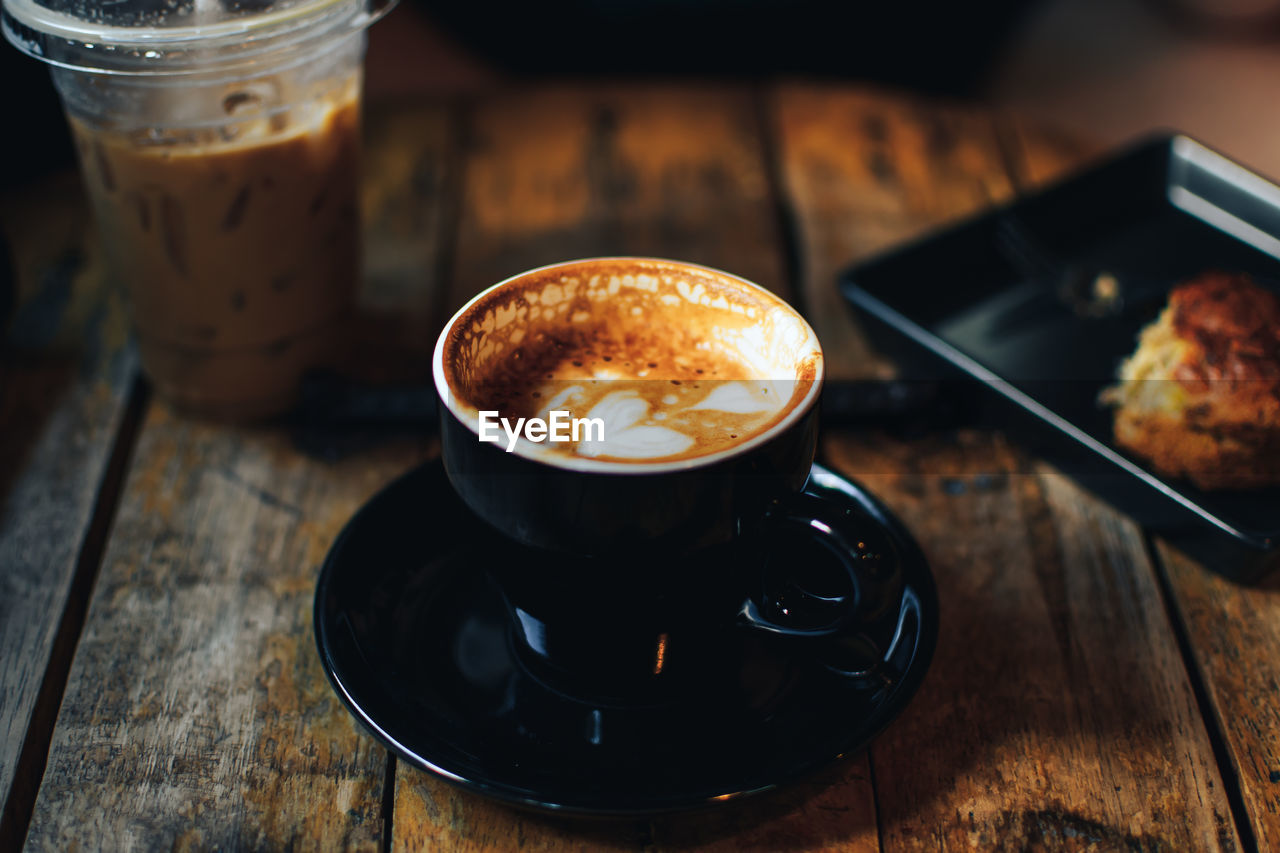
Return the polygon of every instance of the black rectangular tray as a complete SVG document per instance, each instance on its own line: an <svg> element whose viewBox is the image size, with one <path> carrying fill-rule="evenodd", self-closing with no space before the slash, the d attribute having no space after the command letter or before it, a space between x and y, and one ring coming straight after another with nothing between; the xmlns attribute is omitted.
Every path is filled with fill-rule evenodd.
<svg viewBox="0 0 1280 853"><path fill-rule="evenodd" d="M1187 481L1163 477L1113 444L1110 411L1097 403L1099 392L1114 381L1119 363L1135 349L1137 332L1160 312L1173 285L1208 270L1247 271L1265 286L1280 286L1280 188L1185 135L1168 135L1149 140L1094 168L847 271L840 280L842 292L875 345L898 362L901 378L944 382L950 391L983 401L981 418L1008 430L1088 487L1212 568L1237 580L1251 580L1280 563L1280 488L1236 492L1200 490Z"/></svg>

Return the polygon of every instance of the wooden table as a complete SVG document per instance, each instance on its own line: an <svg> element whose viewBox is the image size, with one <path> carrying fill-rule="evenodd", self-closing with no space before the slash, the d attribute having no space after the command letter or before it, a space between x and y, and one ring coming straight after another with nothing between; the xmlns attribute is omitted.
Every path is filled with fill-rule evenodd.
<svg viewBox="0 0 1280 853"><path fill-rule="evenodd" d="M0 849L25 841L32 848L559 849L886 850L989 848L1123 850L1280 849L1280 594L1275 583L1244 589L1210 574L996 434L967 431L908 441L871 431L825 432L824 459L879 493L916 533L935 570L943 605L938 653L920 694L868 751L849 760L831 786L811 785L790 801L692 817L582 825L511 811L400 764L356 725L327 684L314 649L310 610L317 567L344 521L385 482L434 453L431 439L392 441L329 463L299 454L284 428L227 428L178 417L138 381L121 298L102 284L101 263L75 177L71 175L2 200L3 225L17 252L23 297L0 369L0 790L6 797ZM832 289L843 265L1032 187L1089 155L1080 145L988 112L859 88L782 85L758 89L678 85L514 90L461 102L378 104L369 110L366 189L368 360L388 380L422 379L440 320L477 289L533 265L601 253L655 254L711 264L742 274L799 302L818 330L836 376L866 375L880 369Z"/></svg>

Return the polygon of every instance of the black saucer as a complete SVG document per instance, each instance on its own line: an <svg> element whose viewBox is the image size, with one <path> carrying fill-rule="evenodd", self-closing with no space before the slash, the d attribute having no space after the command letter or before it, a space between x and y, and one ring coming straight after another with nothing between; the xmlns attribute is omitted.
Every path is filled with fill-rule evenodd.
<svg viewBox="0 0 1280 853"><path fill-rule="evenodd" d="M816 466L807 491L846 505L880 535L891 538L900 559L876 569L879 578L889 577L899 601L878 641L884 658L867 672L851 675L814 658L812 644L787 643L742 628L731 635L724 682L713 691L648 703L614 703L584 700L535 678L513 657L504 602L485 569L487 545L497 536L460 505L438 461L413 470L384 489L353 517L332 547L317 582L314 623L321 661L336 691L359 721L402 759L462 786L516 805L561 813L601 816L640 815L690 809L768 790L815 771L866 745L904 706L921 682L937 641L937 600L932 578L917 547L899 523L864 490ZM790 553L777 553L769 559L785 561Z"/></svg>

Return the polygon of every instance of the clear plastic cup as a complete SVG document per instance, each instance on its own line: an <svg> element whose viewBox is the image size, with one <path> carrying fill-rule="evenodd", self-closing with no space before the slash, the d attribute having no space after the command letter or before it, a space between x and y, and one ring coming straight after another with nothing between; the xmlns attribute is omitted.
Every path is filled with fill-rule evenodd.
<svg viewBox="0 0 1280 853"><path fill-rule="evenodd" d="M218 417L247 420L279 413L295 404L302 373L340 355L359 277L359 143L361 79L366 27L395 1L371 7L368 0L211 0L129 0L125 2L4 0L4 35L22 50L49 62L69 120L110 268L129 290L143 367L159 393L183 409Z"/></svg>

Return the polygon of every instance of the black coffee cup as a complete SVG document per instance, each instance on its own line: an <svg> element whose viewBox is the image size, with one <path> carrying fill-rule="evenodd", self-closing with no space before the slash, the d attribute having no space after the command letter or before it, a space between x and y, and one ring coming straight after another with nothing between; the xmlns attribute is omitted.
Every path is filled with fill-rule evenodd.
<svg viewBox="0 0 1280 853"><path fill-rule="evenodd" d="M524 656L555 672L589 679L607 693L650 692L677 670L701 679L715 643L729 623L796 638L827 638L847 633L867 604L865 559L872 548L865 525L845 508L802 493L814 461L823 360L816 336L798 312L770 292L731 274L692 264L648 258L595 258L539 268L508 279L478 294L447 323L434 350L433 371L440 402L441 452L449 481L465 504L499 534L496 578L508 599ZM565 392L585 388L598 399L610 393L635 408L648 399L642 437L659 436L655 457L624 456L649 447L638 441L571 450L529 440L481 441L488 409L545 383L547 397L561 389L556 360L582 351L598 361L580 368ZM762 399L760 423L729 438L716 432L716 424L745 422L736 411L699 421L705 408L665 412L653 382L671 382L673 393L720 393L726 407L748 408ZM768 548L798 546L825 556L840 579L813 582L761 577ZM660 455L678 417L697 436L679 453ZM720 356L747 369L728 381L708 378ZM780 591L789 591L793 607L777 607ZM656 374L637 378L649 365ZM702 390L683 388L692 379Z"/></svg>

